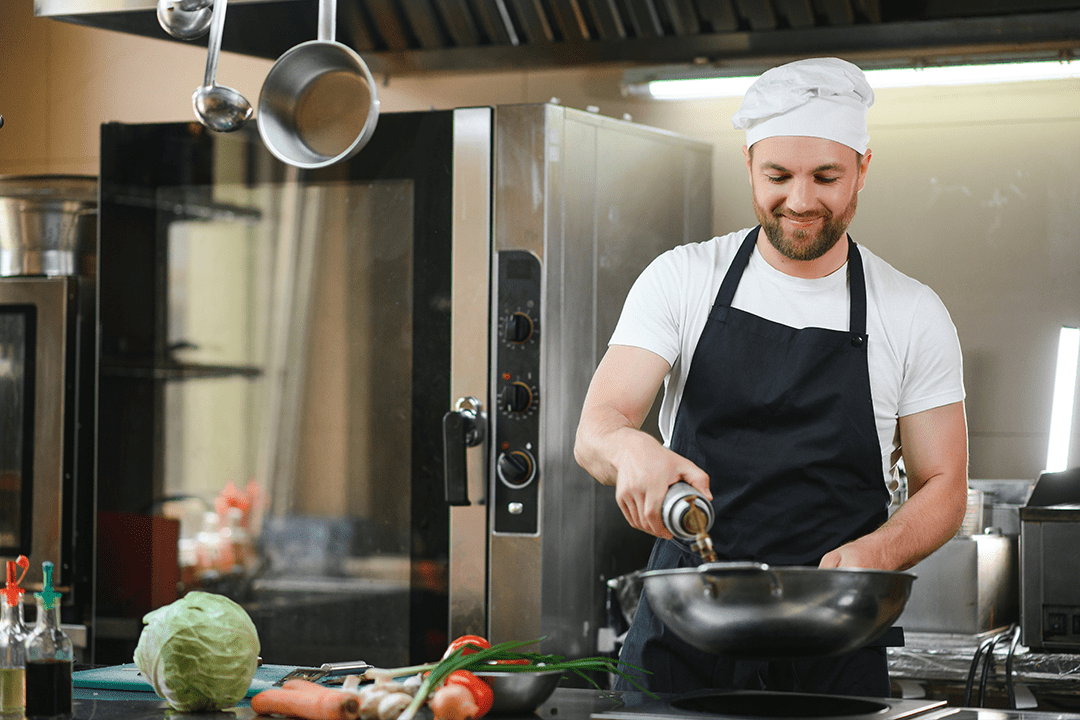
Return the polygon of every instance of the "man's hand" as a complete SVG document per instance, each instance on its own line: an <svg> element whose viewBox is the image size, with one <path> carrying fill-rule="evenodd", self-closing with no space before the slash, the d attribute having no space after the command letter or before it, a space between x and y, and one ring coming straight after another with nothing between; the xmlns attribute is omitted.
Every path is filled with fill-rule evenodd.
<svg viewBox="0 0 1080 720"><path fill-rule="evenodd" d="M652 352L639 348L615 345L610 347L595 373L584 404L575 444L575 458L580 465L602 484L616 486L616 500L631 526L662 538L672 537L662 523L661 509L668 487L682 479L711 499L707 474L693 463L670 450L640 428L670 367L666 360Z"/></svg>
<svg viewBox="0 0 1080 720"><path fill-rule="evenodd" d="M661 513L662 505L669 487L679 480L688 482L711 500L708 475L692 462L663 446L653 437L635 429L628 428L616 434L616 451L612 460L617 470L615 481L617 503L631 526L661 538L671 539L672 535L663 524Z"/></svg>
<svg viewBox="0 0 1080 720"><path fill-rule="evenodd" d="M872 542L867 542L865 537L844 545L826 554L822 559L819 566L823 568L859 568L893 570L888 565L888 561Z"/></svg>
<svg viewBox="0 0 1080 720"><path fill-rule="evenodd" d="M899 418L901 446L907 472L909 499L877 530L842 546L824 555L820 567L855 567L890 570L905 570L916 564L954 536L962 523L967 501L967 433L963 403L959 402Z"/></svg>

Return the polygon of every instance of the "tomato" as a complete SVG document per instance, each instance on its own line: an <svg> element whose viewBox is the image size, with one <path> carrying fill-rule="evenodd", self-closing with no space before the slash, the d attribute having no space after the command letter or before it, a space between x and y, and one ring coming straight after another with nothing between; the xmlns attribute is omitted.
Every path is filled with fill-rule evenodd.
<svg viewBox="0 0 1080 720"><path fill-rule="evenodd" d="M490 648L490 644L485 638L475 635L463 635L451 642L445 651L442 659L445 659L459 649L463 649L462 654L466 655L475 653L481 650Z"/></svg>
<svg viewBox="0 0 1080 720"><path fill-rule="evenodd" d="M524 658L517 659L504 659L491 661L497 665L502 664L525 665L531 664L529 660Z"/></svg>
<svg viewBox="0 0 1080 720"><path fill-rule="evenodd" d="M479 711L473 716L474 720L483 716L490 710L493 704L494 696L491 687L485 682L472 673L466 670L457 670L449 675L445 681L447 685L461 685L470 691Z"/></svg>

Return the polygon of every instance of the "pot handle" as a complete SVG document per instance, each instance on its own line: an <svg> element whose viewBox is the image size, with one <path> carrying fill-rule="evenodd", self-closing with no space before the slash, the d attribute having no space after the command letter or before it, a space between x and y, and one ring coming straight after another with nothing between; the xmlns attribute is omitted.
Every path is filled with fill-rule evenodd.
<svg viewBox="0 0 1080 720"><path fill-rule="evenodd" d="M783 585L777 574L768 564L749 561L735 561L731 562L711 563L702 564L697 569L703 585L705 595L710 598L716 598L719 583L723 576L734 574L761 574L766 576L769 584L770 594L778 599L783 597Z"/></svg>
<svg viewBox="0 0 1080 720"><path fill-rule="evenodd" d="M336 0L320 0L318 8L318 22L317 37L319 41L326 42L336 42L336 18L337 4Z"/></svg>

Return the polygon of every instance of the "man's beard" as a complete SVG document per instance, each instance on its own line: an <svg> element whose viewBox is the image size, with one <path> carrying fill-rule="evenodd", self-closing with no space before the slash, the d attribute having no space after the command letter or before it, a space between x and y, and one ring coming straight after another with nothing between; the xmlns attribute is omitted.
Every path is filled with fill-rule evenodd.
<svg viewBox="0 0 1080 720"><path fill-rule="evenodd" d="M858 196L856 192L840 217L826 211L822 211L824 222L821 230L812 238L809 230L796 230L789 234L784 233L780 220L781 210L766 212L754 197L753 204L755 214L770 243L783 256L793 260L806 261L814 260L824 255L843 237L855 214ZM798 215L791 213L789 217L802 218L815 216Z"/></svg>

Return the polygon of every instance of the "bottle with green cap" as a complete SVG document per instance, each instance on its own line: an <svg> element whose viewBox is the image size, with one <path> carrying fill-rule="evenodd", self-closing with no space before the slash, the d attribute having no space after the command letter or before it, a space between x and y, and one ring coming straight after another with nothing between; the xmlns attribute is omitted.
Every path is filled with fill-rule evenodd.
<svg viewBox="0 0 1080 720"><path fill-rule="evenodd" d="M7 583L3 590L2 608L0 608L0 715L22 715L25 707L25 643L27 635L27 629L24 622L23 595L24 589L19 585L29 566L29 560L24 555L15 560L7 560ZM16 579L17 567L23 567L23 573Z"/></svg>
<svg viewBox="0 0 1080 720"><path fill-rule="evenodd" d="M73 646L69 637L63 632L60 622L60 595L53 586L53 564L47 561L43 563L43 590L35 594L37 613L36 623L26 640L26 702L25 713L27 717L50 717L70 714L72 709L72 690Z"/></svg>

